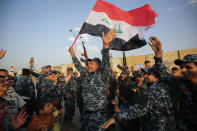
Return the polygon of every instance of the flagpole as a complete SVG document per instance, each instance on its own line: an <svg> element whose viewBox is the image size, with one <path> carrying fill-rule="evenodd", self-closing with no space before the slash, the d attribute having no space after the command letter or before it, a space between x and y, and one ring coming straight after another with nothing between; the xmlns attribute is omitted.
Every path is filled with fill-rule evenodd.
<svg viewBox="0 0 197 131"><path fill-rule="evenodd" d="M80 29L80 31L77 36L76 36L74 41L72 45L72 47L73 47L81 31ZM97 0L97 1L94 6L95 6L98 1L99 1L101 0ZM81 28L82 29L85 24L83 24Z"/></svg>
<svg viewBox="0 0 197 131"><path fill-rule="evenodd" d="M75 38L74 43L73 41L72 47L72 49L74 45L79 35L79 33Z"/></svg>

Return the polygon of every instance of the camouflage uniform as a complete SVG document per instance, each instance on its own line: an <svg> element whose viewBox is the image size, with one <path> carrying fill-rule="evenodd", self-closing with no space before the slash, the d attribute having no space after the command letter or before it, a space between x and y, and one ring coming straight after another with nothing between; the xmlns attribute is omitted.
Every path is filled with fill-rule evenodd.
<svg viewBox="0 0 197 131"><path fill-rule="evenodd" d="M110 66L109 53L109 49L105 49L105 47L102 51L102 64L96 72L92 73L88 73L88 70L80 64L80 63L76 57L73 57L73 62L76 68L80 73L82 75L86 78L85 79L83 86L83 93L82 91L83 97L83 107L84 111L83 118L82 126L82 130L89 131L97 131L102 124L106 121L105 114L105 108L107 104L106 91L109 78Z"/></svg>
<svg viewBox="0 0 197 131"><path fill-rule="evenodd" d="M28 119L29 122L26 123L29 123L32 118L33 112L34 107L33 107L35 103L36 98L35 95L35 88L31 78L27 76L22 76L20 80L18 82L17 80L16 87L16 91L22 98L26 103L25 108L26 106L27 113L29 114Z"/></svg>
<svg viewBox="0 0 197 131"><path fill-rule="evenodd" d="M131 131L129 130L135 131L139 131L141 127L142 131L152 131L149 128L149 113L147 113L147 114L141 117L133 119L128 121L124 121L120 123L120 129L122 126L122 131ZM138 86L136 82L137 81L133 81L127 86L128 90L126 91L130 92L130 95L127 106L130 104L134 105L136 102L138 100L145 90L147 90L147 86L146 83L142 83L142 84L139 88ZM143 76L143 74L142 74L138 71L137 70L138 74L138 75Z"/></svg>
<svg viewBox="0 0 197 131"><path fill-rule="evenodd" d="M77 100L76 98L77 102L77 105L79 109L81 117L82 120L83 107L83 103L82 92L83 89L82 84L82 76L76 78L75 79L77 83Z"/></svg>
<svg viewBox="0 0 197 131"><path fill-rule="evenodd" d="M18 82L17 80L16 87L16 92L20 95L21 95L24 100L35 100L35 88L31 78L26 76L22 76L22 77Z"/></svg>
<svg viewBox="0 0 197 131"><path fill-rule="evenodd" d="M73 118L75 111L75 101L74 92L76 92L76 88L77 84L76 81L75 81L73 76L72 76L68 83L64 88L65 88L66 99L65 102L65 110L64 123L68 122L66 121L71 121Z"/></svg>
<svg viewBox="0 0 197 131"><path fill-rule="evenodd" d="M138 87L136 82L134 81L130 83L128 87L129 89L130 92L131 90L131 95L132 95L130 100L129 101L130 104L135 104L135 103L140 96L144 94L143 93L146 89L147 91L147 85L145 83L141 83L143 84L139 87Z"/></svg>
<svg viewBox="0 0 197 131"><path fill-rule="evenodd" d="M192 83L187 80L183 78L179 79L177 79L166 71L166 68L163 63L162 58L155 58L156 62L156 69L157 69L161 79L166 82L166 83L171 84L171 88L170 92L172 97L173 97L173 101L172 101L174 106L175 116L177 124L177 130L182 131L193 131L197 130L197 86L192 84ZM186 55L183 60L175 60L175 64L180 65L184 62L197 62L197 55ZM180 87L185 87L183 88Z"/></svg>
<svg viewBox="0 0 197 131"><path fill-rule="evenodd" d="M59 94L56 87L55 86L53 82L45 78L40 82L39 83L38 85L40 86L37 87L38 91L37 99L39 100L40 99L46 99L48 95L53 95L51 94L55 95L52 97L58 97L59 95Z"/></svg>
<svg viewBox="0 0 197 131"><path fill-rule="evenodd" d="M157 82L154 82L152 86L147 89L143 94L137 101L134 105L130 105L127 109L123 106L122 105L121 112L114 115L114 117L117 121L124 120L128 120L140 117L148 113L149 113L150 117L151 129L153 131L175 131L176 129L176 125L174 115L174 108L173 106L171 94L170 95L169 89L172 88L170 85L161 79ZM152 67L152 71L153 70L158 73L154 68L156 67ZM158 63L157 59L156 61L156 65Z"/></svg>

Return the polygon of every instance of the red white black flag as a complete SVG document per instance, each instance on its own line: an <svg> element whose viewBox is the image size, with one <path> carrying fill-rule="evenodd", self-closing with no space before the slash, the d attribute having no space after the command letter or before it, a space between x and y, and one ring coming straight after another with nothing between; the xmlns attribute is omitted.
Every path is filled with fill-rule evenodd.
<svg viewBox="0 0 197 131"><path fill-rule="evenodd" d="M102 0L98 0L83 25L81 29L79 34L84 34L86 33L95 36L102 36L102 32L103 32L107 33L111 28L115 28L117 32L116 38L112 41L110 45L110 49L124 51L131 50L142 47L142 46L146 45L146 42L144 38L144 32L155 24L155 19L158 15L155 11L151 9L150 5L147 4L142 7L132 10L128 11L124 11L110 3L106 2Z"/></svg>

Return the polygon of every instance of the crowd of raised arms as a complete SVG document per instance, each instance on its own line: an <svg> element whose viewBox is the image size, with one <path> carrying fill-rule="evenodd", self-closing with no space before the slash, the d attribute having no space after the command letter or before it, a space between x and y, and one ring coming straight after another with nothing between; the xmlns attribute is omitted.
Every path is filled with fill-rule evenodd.
<svg viewBox="0 0 197 131"><path fill-rule="evenodd" d="M67 74L65 75L58 71L52 69L50 65L43 66L41 72L37 73L32 70L34 62L32 58L29 62L30 66L29 69L23 67L21 75L11 74L5 69L0 69L0 131L22 130L33 131L58 131L63 130L68 131L69 129L63 127L69 127L73 121L73 117L75 113L75 108L79 108L80 116L80 131L97 131L101 130L114 131L197 131L197 54L188 54L182 59L177 59L173 62L178 66L172 68L170 73L163 63L162 56L162 47L166 43L162 44L157 37L151 36L148 43L154 52L154 57L155 63L153 66L150 61L145 61L144 67L139 70L135 70L131 67L124 68L119 65L121 72L119 77L117 71L110 69L109 43L116 37L116 31L112 29L106 34L102 33L103 50L101 50L102 60L95 57L91 59L85 59L85 66L83 66L76 56L72 46L68 50L72 58L73 63L78 72L72 70L74 68L67 68ZM0 59L6 56L6 51L1 48L0 55Z"/></svg>

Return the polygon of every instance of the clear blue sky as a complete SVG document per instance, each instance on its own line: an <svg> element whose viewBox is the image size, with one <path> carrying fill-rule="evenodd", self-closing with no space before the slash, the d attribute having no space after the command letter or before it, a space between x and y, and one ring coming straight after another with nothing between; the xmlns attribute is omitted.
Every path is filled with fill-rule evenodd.
<svg viewBox="0 0 197 131"><path fill-rule="evenodd" d="M96 1L97 0L0 0L0 49L6 49L7 53L4 58L0 60L0 67L2 68L9 69L12 63L19 70L24 67L28 66L29 59L33 56L35 60L35 69L39 69L43 66L48 64L53 65L72 63L71 59L68 53L68 47L72 44L73 34L67 30L72 29L77 34L79 29L88 15ZM149 3L151 6L159 15L156 19L156 25L145 33L145 38L148 42L149 35L155 35L163 42L163 51L169 51L182 49L197 48L197 0L105 0L124 10L131 10L142 6ZM101 57L100 50L102 47L102 43L100 38L89 36L84 36L87 42L86 45L89 57ZM153 53L150 47L148 45L144 47L136 50L126 52L126 55L136 55ZM121 57L123 53L116 51L111 51L114 57ZM81 47L80 40L77 44L77 55L79 58Z"/></svg>

